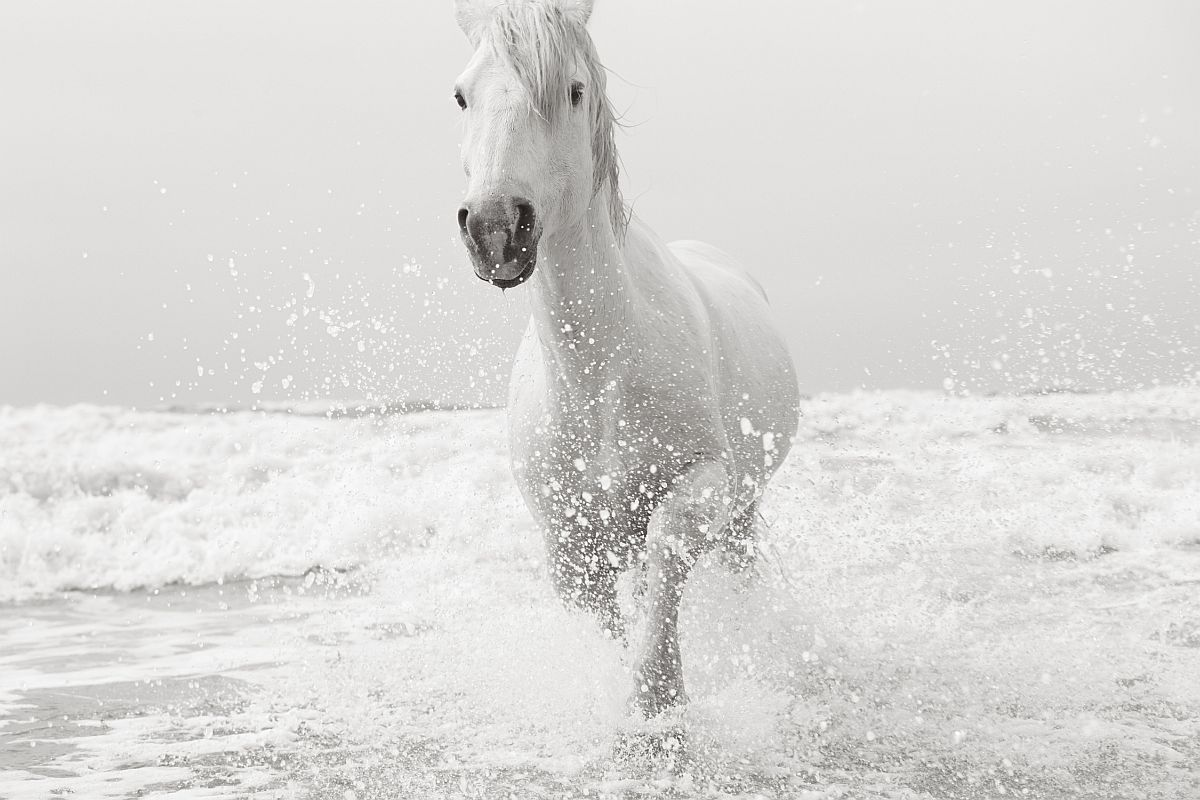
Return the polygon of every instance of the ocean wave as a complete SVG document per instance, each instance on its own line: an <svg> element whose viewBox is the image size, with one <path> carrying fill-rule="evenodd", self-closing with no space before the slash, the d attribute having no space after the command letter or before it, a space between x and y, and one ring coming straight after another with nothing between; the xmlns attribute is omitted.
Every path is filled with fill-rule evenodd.
<svg viewBox="0 0 1200 800"><path fill-rule="evenodd" d="M22 600L71 589L128 589L176 582L197 583L279 574L301 574L315 566L346 569L385 562L432 541L451 542L532 526L508 474L503 412L495 410L396 413L352 405L223 413L211 408L140 411L96 406L0 408L0 601ZM865 547L853 538L890 532L899 547L911 535L945 540L947 547L985 552L1087 556L1115 549L1187 548L1200 539L1200 389L1164 388L1128 393L969 398L901 391L818 396L805 401L798 443L768 496L775 546L800 558L816 548L844 565Z"/></svg>
<svg viewBox="0 0 1200 800"><path fill-rule="evenodd" d="M502 417L493 412L432 412L420 415L336 419L255 413L194 415L76 406L67 408L44 407L0 410L0 446L6 454L0 469L0 600L22 599L70 589L130 589L176 582L195 583L278 574L301 574L311 567L350 568L391 556L428 538L432 532L462 527L462 497L472 495L493 506L506 481Z"/></svg>

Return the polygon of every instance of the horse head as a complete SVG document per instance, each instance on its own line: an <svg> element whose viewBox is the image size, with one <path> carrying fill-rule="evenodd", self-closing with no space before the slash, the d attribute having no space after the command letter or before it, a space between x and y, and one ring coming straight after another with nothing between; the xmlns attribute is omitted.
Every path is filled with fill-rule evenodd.
<svg viewBox="0 0 1200 800"><path fill-rule="evenodd" d="M586 224L588 208L606 186L613 208L621 208L616 186L616 153L612 135L613 117L605 93L605 75L585 26L591 11L591 0L523 0L517 3L488 0L456 0L457 20L476 51L455 85L454 97L462 110L465 130L461 154L469 188L458 213L460 231L478 277L503 289L521 284L534 273L540 239Z"/></svg>

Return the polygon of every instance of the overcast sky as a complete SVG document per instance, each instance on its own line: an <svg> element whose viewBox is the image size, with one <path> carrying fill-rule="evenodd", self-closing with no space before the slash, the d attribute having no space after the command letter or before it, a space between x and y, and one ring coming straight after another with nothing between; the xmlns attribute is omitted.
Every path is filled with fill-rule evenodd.
<svg viewBox="0 0 1200 800"><path fill-rule="evenodd" d="M739 256L765 284L792 347L804 392L897 387L1015 390L1062 384L1104 389L1190 379L1200 355L1200 3L1101 0L988 2L599 0L591 30L610 72L610 92L629 126L620 136L627 199L666 238L703 238ZM450 91L471 52L453 21L452 2L157 1L5 3L0 24L0 404L103 402L134 404L312 396L499 401L527 309L525 291L500 292L477 281L456 237L455 213L465 185L458 163L459 116Z"/></svg>

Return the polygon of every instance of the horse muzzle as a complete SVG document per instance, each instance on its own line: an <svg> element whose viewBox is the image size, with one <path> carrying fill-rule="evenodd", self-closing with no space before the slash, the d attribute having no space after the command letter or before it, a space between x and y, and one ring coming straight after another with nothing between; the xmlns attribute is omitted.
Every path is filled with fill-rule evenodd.
<svg viewBox="0 0 1200 800"><path fill-rule="evenodd" d="M532 274L536 265L540 227L532 204L523 198L509 197L494 197L479 203L465 202L457 214L461 235L471 258L477 277L502 289L512 288L526 281Z"/></svg>

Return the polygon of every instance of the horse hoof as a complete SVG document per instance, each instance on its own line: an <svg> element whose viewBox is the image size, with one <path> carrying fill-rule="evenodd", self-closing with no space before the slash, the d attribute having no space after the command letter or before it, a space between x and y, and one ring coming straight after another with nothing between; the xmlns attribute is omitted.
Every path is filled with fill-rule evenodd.
<svg viewBox="0 0 1200 800"><path fill-rule="evenodd" d="M613 755L614 759L630 767L639 767L648 769L677 771L683 768L688 759L688 750L686 734L681 725L675 724L659 730L647 731L631 731L620 734L613 746Z"/></svg>

